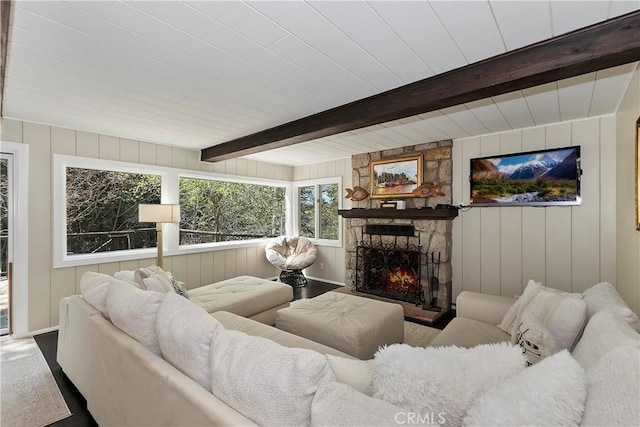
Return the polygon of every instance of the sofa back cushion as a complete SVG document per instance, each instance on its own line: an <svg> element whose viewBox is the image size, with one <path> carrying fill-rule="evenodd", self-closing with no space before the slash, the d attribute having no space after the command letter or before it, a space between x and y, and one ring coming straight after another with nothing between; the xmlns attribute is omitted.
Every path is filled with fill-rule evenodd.
<svg viewBox="0 0 640 427"><path fill-rule="evenodd" d="M640 426L640 348L636 345L624 344L610 350L586 371L588 391L584 415L581 426Z"/></svg>
<svg viewBox="0 0 640 427"><path fill-rule="evenodd" d="M205 310L184 298L174 293L166 295L159 308L156 323L161 356L175 367L207 390L211 392L211 362L210 355L213 336L216 328L221 327L220 323L209 315Z"/></svg>
<svg viewBox="0 0 640 427"><path fill-rule="evenodd" d="M161 356L156 327L156 321L157 313L164 296L162 293L141 290L129 285L121 286L109 286L107 297L107 307L112 323L121 330L143 345L157 356Z"/></svg>
<svg viewBox="0 0 640 427"><path fill-rule="evenodd" d="M614 348L626 344L638 346L640 335L630 326L620 312L614 309L609 308L597 312L589 321L580 340L576 346L572 354L585 369L589 368L599 361L601 357Z"/></svg>
<svg viewBox="0 0 640 427"><path fill-rule="evenodd" d="M640 319L627 305L612 284L607 282L601 282L584 291L583 295L587 305L589 319L600 311L608 308L612 308L620 313L625 320L637 331L640 332Z"/></svg>
<svg viewBox="0 0 640 427"><path fill-rule="evenodd" d="M311 403L321 380L336 381L325 356L312 350L284 347L265 338L250 336L240 332L229 330L220 327L215 330L211 353L212 393L217 397L259 425L289 425L294 426L311 425Z"/></svg>
<svg viewBox="0 0 640 427"><path fill-rule="evenodd" d="M88 271L81 276L80 285L81 294L85 301L101 312L101 313L106 319L110 319L107 303L107 297L110 286L121 286L134 287L129 283L101 273Z"/></svg>

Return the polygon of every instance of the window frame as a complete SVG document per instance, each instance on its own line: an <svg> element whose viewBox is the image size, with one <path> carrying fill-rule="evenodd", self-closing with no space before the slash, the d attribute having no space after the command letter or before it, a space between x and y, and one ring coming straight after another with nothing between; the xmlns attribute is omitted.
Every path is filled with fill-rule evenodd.
<svg viewBox="0 0 640 427"><path fill-rule="evenodd" d="M320 236L320 227L321 223L320 218L320 186L328 184L338 184L338 194L341 195L343 193L341 176L323 178L301 181L295 181L293 184L294 191L293 192L294 198L293 202L296 208L292 217L294 224L295 235L298 235L300 231L299 208L300 203L299 196L299 188L311 186L315 186L315 193L316 197L314 213L315 217L315 224L314 237L309 239L315 244L319 246L339 247L343 246L343 220L338 216L338 239L321 239L316 236ZM343 198L338 197L338 209L343 209Z"/></svg>
<svg viewBox="0 0 640 427"><path fill-rule="evenodd" d="M53 179L53 268L60 268L144 259L154 260L157 255L157 247L87 254L67 255L66 173L67 167L132 173L155 174L161 176L161 203L179 203L179 187L180 177L200 179L206 179L264 185L279 186L285 188L285 226L286 234L291 234L293 213L292 208L292 183L289 181L205 172L160 166L66 155L54 154L52 171ZM169 223L163 225L163 256L172 256L256 246L268 242L267 238L228 242L216 242L193 245L179 245L179 224Z"/></svg>

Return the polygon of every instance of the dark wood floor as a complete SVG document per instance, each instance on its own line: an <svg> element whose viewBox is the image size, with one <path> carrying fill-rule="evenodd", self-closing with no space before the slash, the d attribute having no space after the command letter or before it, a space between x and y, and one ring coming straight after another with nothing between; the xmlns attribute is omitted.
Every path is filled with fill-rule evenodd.
<svg viewBox="0 0 640 427"><path fill-rule="evenodd" d="M88 411L86 407L86 402L81 394L70 381L66 378L56 360L57 344L58 333L56 331L39 335L34 337L48 364L68 406L72 414L72 416L51 425L57 427L90 427L97 426L97 424ZM307 298L311 298L340 287L340 286L310 279L307 286L300 288L294 288L294 295L293 300L297 300ZM450 321L450 316L445 322L434 326L441 329Z"/></svg>

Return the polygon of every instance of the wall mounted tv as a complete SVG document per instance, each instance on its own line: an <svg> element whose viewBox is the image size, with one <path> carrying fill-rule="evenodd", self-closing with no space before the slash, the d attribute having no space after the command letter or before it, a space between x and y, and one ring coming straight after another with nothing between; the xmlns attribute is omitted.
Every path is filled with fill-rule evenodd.
<svg viewBox="0 0 640 427"><path fill-rule="evenodd" d="M471 206L531 206L576 205L581 204L580 189L580 146L567 147L470 159Z"/></svg>

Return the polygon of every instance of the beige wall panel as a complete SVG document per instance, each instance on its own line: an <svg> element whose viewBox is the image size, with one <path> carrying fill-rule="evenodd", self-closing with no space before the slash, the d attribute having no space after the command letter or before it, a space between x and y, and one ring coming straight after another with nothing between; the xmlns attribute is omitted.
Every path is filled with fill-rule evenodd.
<svg viewBox="0 0 640 427"><path fill-rule="evenodd" d="M236 260L236 271L235 276L247 275L247 270L248 268L246 264L247 258L247 248L239 248L235 250Z"/></svg>
<svg viewBox="0 0 640 427"><path fill-rule="evenodd" d="M135 163L139 163L139 143L138 141L122 138L120 138L120 156L119 160L124 162Z"/></svg>
<svg viewBox="0 0 640 427"><path fill-rule="evenodd" d="M76 131L76 152L78 157L98 158L100 157L99 138L97 134L86 132L80 131Z"/></svg>
<svg viewBox="0 0 640 427"><path fill-rule="evenodd" d="M640 232L636 230L636 215L635 211L636 159L635 147L636 141L636 122L640 116L640 70L636 70L616 116L616 219L616 287L624 299L636 313L640 313L640 248Z"/></svg>
<svg viewBox="0 0 640 427"><path fill-rule="evenodd" d="M163 257L163 270L172 272L172 275L174 270L173 267L173 261L174 257ZM139 260L140 266L144 266L145 267L156 263L157 261L156 257L152 257L154 258L143 259ZM183 281L185 280L183 280L178 278L178 280Z"/></svg>
<svg viewBox="0 0 640 427"><path fill-rule="evenodd" d="M236 174L239 175L244 176L248 176L247 171L248 167L246 159L239 158L237 159L236 160Z"/></svg>
<svg viewBox="0 0 640 427"><path fill-rule="evenodd" d="M329 162L326 162L325 165L326 171L325 169L326 176L337 176L338 174L336 171L338 170L337 165L338 161L333 161Z"/></svg>
<svg viewBox="0 0 640 427"><path fill-rule="evenodd" d="M168 146L160 145L156 145L156 164L160 166L172 167L173 163L173 148Z"/></svg>
<svg viewBox="0 0 640 427"><path fill-rule="evenodd" d="M139 162L142 164L157 165L157 154L156 145L144 142L139 142Z"/></svg>
<svg viewBox="0 0 640 427"><path fill-rule="evenodd" d="M571 223L571 208L565 207L546 207L546 277L544 285L553 288L571 292L572 262Z"/></svg>
<svg viewBox="0 0 640 427"><path fill-rule="evenodd" d="M70 155L76 155L76 135L75 131L65 128L51 127L51 142L52 152L57 154Z"/></svg>
<svg viewBox="0 0 640 427"><path fill-rule="evenodd" d="M257 276L258 271L257 260L257 247L253 246L255 247L250 247L246 248L246 269L245 274L251 276Z"/></svg>
<svg viewBox="0 0 640 427"><path fill-rule="evenodd" d="M29 267L29 292L28 296L29 306L29 330L33 331L49 327L50 321L51 271L52 264L50 239L51 233L51 197L50 186L51 174L50 127L31 123L23 123L23 134L24 142L29 144L29 180L30 184L29 193L29 248L28 255L30 260Z"/></svg>
<svg viewBox="0 0 640 427"><path fill-rule="evenodd" d="M225 272L226 266L226 251L214 251L213 274L214 276L213 283L221 282L219 281L225 280L226 276Z"/></svg>
<svg viewBox="0 0 640 427"><path fill-rule="evenodd" d="M522 131L522 151L530 151L544 149L546 144L546 136L545 127L539 127L537 128L526 129Z"/></svg>
<svg viewBox="0 0 640 427"><path fill-rule="evenodd" d="M509 296L520 295L523 287L522 266L523 261L522 248L522 208L518 207L505 207L500 209L500 294L504 296Z"/></svg>
<svg viewBox="0 0 640 427"><path fill-rule="evenodd" d="M214 164L209 162L203 162L199 160L199 152L197 153L198 157L198 162L200 170L206 172L210 172L210 173L214 172Z"/></svg>
<svg viewBox="0 0 640 427"><path fill-rule="evenodd" d="M216 173L225 173L225 162L221 161L222 162L217 162L213 163L213 171Z"/></svg>
<svg viewBox="0 0 640 427"><path fill-rule="evenodd" d="M546 148L554 148L568 146L572 144L572 123L561 123L559 124L550 125L546 127L546 140L545 144Z"/></svg>
<svg viewBox="0 0 640 427"><path fill-rule="evenodd" d="M206 285L214 283L214 252L204 252L200 254L200 285Z"/></svg>
<svg viewBox="0 0 640 427"><path fill-rule="evenodd" d="M236 175L237 173L237 159L230 159L224 161L225 165L225 173L231 175Z"/></svg>
<svg viewBox="0 0 640 427"><path fill-rule="evenodd" d="M99 155L100 159L109 160L116 160L116 161L120 159L120 143L118 138L110 136L99 135Z"/></svg>
<svg viewBox="0 0 640 427"><path fill-rule="evenodd" d="M110 263L105 263L99 264L98 268L100 273L109 275L113 276L116 272L120 270L120 263L118 262L108 262Z"/></svg>
<svg viewBox="0 0 640 427"><path fill-rule="evenodd" d="M206 170L202 168L202 167L200 159L200 151L196 150L184 150L186 151L187 159L187 169L194 170Z"/></svg>
<svg viewBox="0 0 640 427"><path fill-rule="evenodd" d="M118 271L134 271L140 268L140 264L138 260L129 260L127 261L123 261L119 262Z"/></svg>
<svg viewBox="0 0 640 427"><path fill-rule="evenodd" d="M248 160L244 159L246 162L246 176L253 177L257 177L257 162L252 160Z"/></svg>
<svg viewBox="0 0 640 427"><path fill-rule="evenodd" d="M256 162L256 176L262 178L266 177L266 171L267 167L266 163L260 162Z"/></svg>
<svg viewBox="0 0 640 427"><path fill-rule="evenodd" d="M22 130L23 122L4 118L0 118L0 140L11 142L23 143L23 132Z"/></svg>
<svg viewBox="0 0 640 427"><path fill-rule="evenodd" d="M600 281L600 212L600 137L599 120L584 121L574 122L572 126L572 145L581 145L581 167L585 172L582 176L581 185L583 197L581 205L570 208L572 215L571 221L572 265L572 284L571 289L575 292L581 292Z"/></svg>
<svg viewBox="0 0 640 427"><path fill-rule="evenodd" d="M474 208L462 214L462 226L463 245L462 250L462 283L463 289L477 292L481 292L481 212L482 208ZM469 158L481 156L481 146L479 137L462 141L463 164L462 177L468 177L470 173L469 166ZM469 185L467 184L463 189L463 196L469 201Z"/></svg>
<svg viewBox="0 0 640 427"><path fill-rule="evenodd" d="M600 280L615 284L616 280L616 169L616 155L615 151L611 149L611 143L615 135L615 116L605 117L600 119L600 261Z"/></svg>
<svg viewBox="0 0 640 427"><path fill-rule="evenodd" d="M59 322L59 305L62 298L76 294L75 275L75 268L70 268L56 269L51 271L51 292L50 325L57 325Z"/></svg>
<svg viewBox="0 0 640 427"><path fill-rule="evenodd" d="M522 291L530 279L540 282L545 282L546 278L546 210L542 208L524 207L522 211L522 257L523 261L522 266Z"/></svg>
<svg viewBox="0 0 640 427"><path fill-rule="evenodd" d="M238 276L237 271L237 257L236 250L227 250L225 256L225 264L224 268L225 268L224 278L227 279Z"/></svg>
<svg viewBox="0 0 640 427"><path fill-rule="evenodd" d="M171 257L171 269L166 264L163 268L169 269L177 280L179 280L185 283L188 289L190 289L196 285L189 282L189 276L187 262L187 255L179 255Z"/></svg>
<svg viewBox="0 0 640 427"><path fill-rule="evenodd" d="M195 253L186 255L186 274L188 289L190 289L201 286L203 284L201 278L201 253Z"/></svg>
<svg viewBox="0 0 640 427"><path fill-rule="evenodd" d="M172 160L172 167L182 169L188 169L188 152L192 150L181 149L181 148L173 147Z"/></svg>

